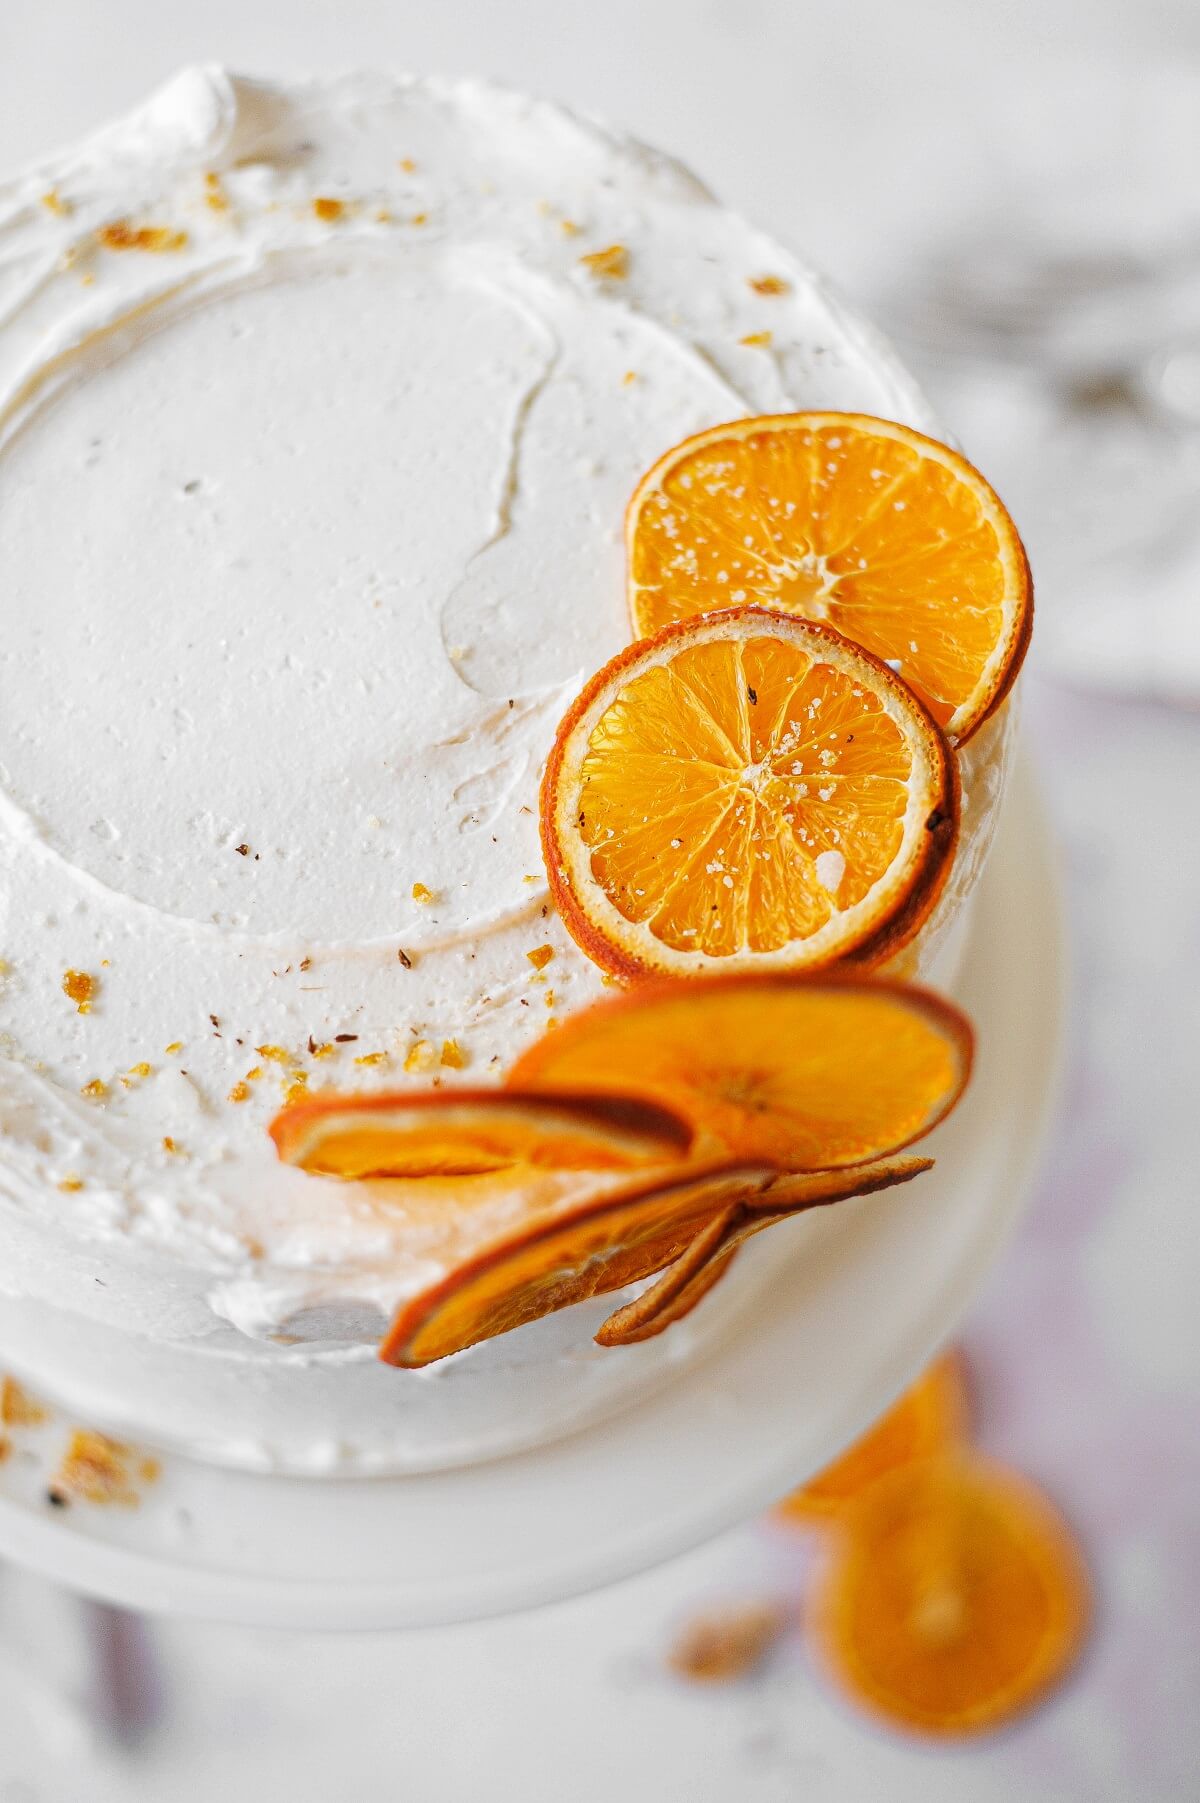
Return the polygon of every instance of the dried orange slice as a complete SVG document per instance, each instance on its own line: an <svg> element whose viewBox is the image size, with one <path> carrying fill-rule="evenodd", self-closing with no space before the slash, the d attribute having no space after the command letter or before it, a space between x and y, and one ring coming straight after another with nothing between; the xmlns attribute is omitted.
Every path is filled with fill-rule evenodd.
<svg viewBox="0 0 1200 1803"><path fill-rule="evenodd" d="M524 1163L544 1169L609 1171L656 1165L682 1157L693 1140L691 1127L669 1107L614 1092L560 1098L542 1093L462 1088L418 1093L320 1094L280 1112L269 1126L280 1158L309 1172L346 1179L469 1176Z"/></svg>
<svg viewBox="0 0 1200 1803"><path fill-rule="evenodd" d="M537 1041L517 1060L508 1080L522 1090L568 1093L637 1093L691 1120L704 1156L744 1157L794 1171L830 1169L887 1157L930 1131L955 1105L970 1075L973 1041L971 1025L953 1005L930 992L896 982L841 973L750 975L640 984L622 997L601 1001L564 1019L559 1028Z"/></svg>
<svg viewBox="0 0 1200 1803"><path fill-rule="evenodd" d="M638 484L627 517L630 607L637 637L714 608L755 602L827 623L897 667L950 737L963 742L1001 702L1018 672L1032 631L1032 591L1026 555L1008 513L980 473L949 447L893 421L842 413L803 413L742 420L701 433L668 451Z"/></svg>
<svg viewBox="0 0 1200 1803"><path fill-rule="evenodd" d="M782 1175L740 1200L710 1224L667 1271L639 1297L615 1311L595 1335L597 1343L610 1346L635 1343L656 1336L691 1311L725 1274L743 1242L753 1235L804 1212L908 1182L933 1166L933 1159L915 1157L841 1171Z"/></svg>
<svg viewBox="0 0 1200 1803"><path fill-rule="evenodd" d="M946 1457L899 1466L866 1489L848 1512L834 1540L826 1575L808 1614L813 1640L842 1686L867 1708L904 1727L929 1735L966 1735L994 1728L1026 1709L1063 1675L1081 1644L1088 1614L1088 1587L1081 1559L1066 1527L1040 1494L1016 1475L981 1460Z"/></svg>
<svg viewBox="0 0 1200 1803"><path fill-rule="evenodd" d="M385 1362L411 1368L421 1367L578 1302L626 1286L663 1268L739 1196L765 1182L770 1174L759 1167L741 1164L710 1167L661 1181L587 1197L554 1216L533 1221L464 1260L443 1279L402 1305L379 1352Z"/></svg>
<svg viewBox="0 0 1200 1803"><path fill-rule="evenodd" d="M902 1464L948 1450L965 1440L968 1422L967 1398L961 1357L951 1352L938 1357L880 1418L834 1462L776 1506L781 1517L806 1522L837 1513L880 1476Z"/></svg>
<svg viewBox="0 0 1200 1803"><path fill-rule="evenodd" d="M689 974L715 969L815 968L839 960L874 963L899 950L929 914L948 871L957 836L958 794L955 761L939 728L889 668L825 626L744 607L683 622L623 651L591 679L560 725L542 786L542 840L550 887L567 928L591 959L617 975Z"/></svg>

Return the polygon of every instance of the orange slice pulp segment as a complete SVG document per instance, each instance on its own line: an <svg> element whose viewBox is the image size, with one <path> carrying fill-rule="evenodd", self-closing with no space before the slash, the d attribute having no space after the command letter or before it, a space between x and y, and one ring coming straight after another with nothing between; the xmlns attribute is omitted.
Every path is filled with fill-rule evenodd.
<svg viewBox="0 0 1200 1803"><path fill-rule="evenodd" d="M863 976L824 972L817 976L749 975L639 984L623 996L580 1010L531 1046L515 1064L508 1080L522 1090L594 1094L636 1087L639 1094L685 1117L696 1129L698 1154L754 1159L791 1171L812 1171L865 1163L890 1155L924 1135L954 1107L969 1077L974 1039L967 1019L949 1002L918 988Z"/></svg>
<svg viewBox="0 0 1200 1803"><path fill-rule="evenodd" d="M644 477L630 503L627 520L630 608L637 636L710 609L755 602L828 623L877 656L894 662L950 737L961 742L999 705L1019 670L1032 627L1032 591L1025 552L1007 511L978 471L949 447L895 422L855 414L803 413L741 420L702 433L669 450Z"/></svg>
<svg viewBox="0 0 1200 1803"><path fill-rule="evenodd" d="M523 1164L551 1170L611 1171L662 1164L686 1155L693 1135L688 1124L667 1106L614 1092L558 1098L544 1093L460 1088L416 1093L318 1094L279 1113L269 1127L281 1160L311 1172L346 1179L469 1176Z"/></svg>
<svg viewBox="0 0 1200 1803"><path fill-rule="evenodd" d="M1088 1615L1088 1588L1081 1559L1065 1526L1039 1492L1013 1474L984 1461L951 1455L897 1466L860 1494L834 1535L825 1577L808 1615L815 1644L842 1686L867 1708L906 1728L930 1735L964 1735L994 1728L1028 1707L1063 1674L1081 1643Z"/></svg>
<svg viewBox="0 0 1200 1803"><path fill-rule="evenodd" d="M684 622L622 652L591 679L560 725L541 790L543 851L552 892L567 928L590 958L615 974L693 974L704 969L817 967L843 958L869 964L893 954L916 932L940 893L958 835L958 795L955 762L939 729L893 672L834 632L808 622L745 607Z"/></svg>
<svg viewBox="0 0 1200 1803"><path fill-rule="evenodd" d="M460 1262L445 1277L401 1306L379 1352L384 1362L417 1369L580 1301L621 1288L654 1273L677 1258L694 1238L743 1193L765 1182L770 1174L759 1167L738 1164L711 1167L583 1198L549 1217L532 1221Z"/></svg>
<svg viewBox="0 0 1200 1803"><path fill-rule="evenodd" d="M934 1160L914 1157L845 1171L782 1175L747 1196L714 1220L662 1276L637 1298L615 1311L595 1335L597 1343L610 1346L629 1344L655 1337L692 1310L726 1273L745 1239L798 1214L907 1182L931 1168Z"/></svg>
<svg viewBox="0 0 1200 1803"><path fill-rule="evenodd" d="M949 1450L965 1441L968 1423L967 1399L961 1358L953 1352L939 1356L878 1420L835 1461L776 1506L780 1516L805 1523L837 1513L880 1476L902 1464Z"/></svg>

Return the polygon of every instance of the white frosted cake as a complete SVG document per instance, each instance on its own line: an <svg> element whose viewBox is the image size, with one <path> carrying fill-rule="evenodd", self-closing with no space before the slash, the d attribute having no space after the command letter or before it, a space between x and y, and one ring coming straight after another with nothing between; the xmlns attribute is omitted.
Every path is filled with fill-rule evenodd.
<svg viewBox="0 0 1200 1803"><path fill-rule="evenodd" d="M676 163L557 108L482 85L364 76L281 86L194 68L121 123L0 189L0 946L0 1362L95 1425L232 1463L297 1470L416 1469L481 1457L577 1426L663 1379L746 1306L757 1264L669 1336L616 1353L596 1347L572 1310L416 1373L380 1366L374 1349L396 1305L447 1266L459 1228L444 1190L335 1184L280 1164L265 1129L286 1096L329 1082L347 1088L486 1081L547 1026L602 993L602 980L551 911L538 839L538 779L559 718L588 675L630 639L623 584L622 510L642 471L687 434L738 417L808 408L857 410L929 428L928 408L892 355L791 254L722 208ZM963 753L963 835L952 881L904 967L946 981L1002 788L1006 708ZM559 1196L568 1180L545 1176L521 1205Z"/></svg>

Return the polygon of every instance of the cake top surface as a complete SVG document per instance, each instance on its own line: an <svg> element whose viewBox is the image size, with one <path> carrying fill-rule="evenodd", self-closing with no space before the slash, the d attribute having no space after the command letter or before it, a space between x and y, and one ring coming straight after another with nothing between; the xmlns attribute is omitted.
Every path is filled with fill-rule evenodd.
<svg viewBox="0 0 1200 1803"><path fill-rule="evenodd" d="M0 1129L0 1206L125 1250L165 1252L208 1272L218 1313L263 1332L318 1297L376 1294L383 1304L429 1275L418 1205L373 1212L368 1196L330 1210L327 1185L278 1167L263 1127L284 1096L307 1086L488 1079L556 1015L597 995L601 980L551 916L537 838L537 778L559 717L588 674L628 640L621 539L622 510L642 470L687 433L746 414L835 406L930 425L925 405L891 355L789 253L717 204L678 164L558 108L484 85L362 75L283 86L188 69L128 118L0 189L0 570L7 616L0 656Z"/></svg>

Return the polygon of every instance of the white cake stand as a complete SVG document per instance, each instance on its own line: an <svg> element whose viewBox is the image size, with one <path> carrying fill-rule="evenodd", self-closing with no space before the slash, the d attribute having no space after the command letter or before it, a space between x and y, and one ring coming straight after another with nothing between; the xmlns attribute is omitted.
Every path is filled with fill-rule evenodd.
<svg viewBox="0 0 1200 1803"><path fill-rule="evenodd" d="M936 1135L937 1169L897 1200L849 1203L813 1222L751 1316L729 1339L663 1389L588 1432L518 1456L433 1476L314 1481L237 1474L171 1457L136 1511L80 1505L57 1511L45 1501L47 1460L62 1441L50 1428L22 1435L18 1454L0 1466L0 1554L66 1584L130 1608L281 1627L363 1629L446 1623L523 1608L600 1586L681 1553L762 1508L825 1463L907 1384L960 1318L1026 1202L1056 1086L1061 1041L1063 944L1054 867L1042 812L1028 770L1019 771L979 897L962 993L981 1036L975 1082L954 1119Z"/></svg>

